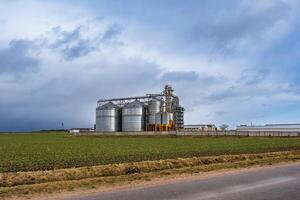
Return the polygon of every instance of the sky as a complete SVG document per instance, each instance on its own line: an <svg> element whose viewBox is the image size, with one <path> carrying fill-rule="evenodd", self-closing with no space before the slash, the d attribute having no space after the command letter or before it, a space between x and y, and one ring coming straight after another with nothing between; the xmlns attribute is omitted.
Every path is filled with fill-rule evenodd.
<svg viewBox="0 0 300 200"><path fill-rule="evenodd" d="M225 123L232 128L239 124L300 123L300 2L296 0L188 0L184 1L164 0L145 1L141 0L93 0L89 1L69 0L6 0L0 0L0 131L26 131L62 128L62 121L65 128L78 127L92 127L95 122L95 108L98 99L160 93L166 83L172 85L180 99L181 105L185 107L185 124L213 123L218 126Z"/></svg>

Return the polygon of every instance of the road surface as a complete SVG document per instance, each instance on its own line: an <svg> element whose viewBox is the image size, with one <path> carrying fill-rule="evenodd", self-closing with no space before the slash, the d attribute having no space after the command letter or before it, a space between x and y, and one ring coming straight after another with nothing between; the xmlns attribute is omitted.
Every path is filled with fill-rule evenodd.
<svg viewBox="0 0 300 200"><path fill-rule="evenodd" d="M228 174L209 177L176 182L169 184L135 188L110 192L98 193L70 198L74 200L172 200L213 200L217 199L228 200L236 200L240 199L245 200L266 200L270 199L275 200L300 200L300 163L296 163L274 167L270 167L252 170L241 171Z"/></svg>

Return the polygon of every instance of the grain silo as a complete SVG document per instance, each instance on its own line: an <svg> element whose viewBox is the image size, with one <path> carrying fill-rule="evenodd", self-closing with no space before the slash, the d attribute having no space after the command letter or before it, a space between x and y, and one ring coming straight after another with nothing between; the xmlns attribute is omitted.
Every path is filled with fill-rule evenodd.
<svg viewBox="0 0 300 200"><path fill-rule="evenodd" d="M156 116L158 112L159 114L161 107L161 101L154 97L149 101L148 108L148 130L153 131L155 130L155 125L157 124L156 121ZM158 122L161 119L157 119Z"/></svg>
<svg viewBox="0 0 300 200"><path fill-rule="evenodd" d="M119 125L120 111L119 107L111 102L109 102L105 104L100 106L96 109L96 131L105 132L113 132L118 131L120 130Z"/></svg>
<svg viewBox="0 0 300 200"><path fill-rule="evenodd" d="M124 106L122 110L122 131L128 132L131 131L145 131L145 121L146 123L145 114L145 105L141 102L137 100L134 101L129 103Z"/></svg>

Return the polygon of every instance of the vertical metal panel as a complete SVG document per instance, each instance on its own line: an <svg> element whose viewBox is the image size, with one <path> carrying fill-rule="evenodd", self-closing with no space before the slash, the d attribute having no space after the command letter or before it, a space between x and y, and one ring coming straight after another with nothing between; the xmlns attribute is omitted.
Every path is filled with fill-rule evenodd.
<svg viewBox="0 0 300 200"><path fill-rule="evenodd" d="M122 131L127 131L125 132L134 131L144 131L145 129L145 105L142 103L136 100L136 101L127 104L123 107L122 114Z"/></svg>
<svg viewBox="0 0 300 200"><path fill-rule="evenodd" d="M162 112L162 124L169 124L170 118L170 114L167 112Z"/></svg>
<svg viewBox="0 0 300 200"><path fill-rule="evenodd" d="M170 120L173 120L173 113L165 112L158 112L160 113L156 113L155 123L158 124L163 124L165 125L170 123Z"/></svg>
<svg viewBox="0 0 300 200"><path fill-rule="evenodd" d="M96 109L96 131L105 132L113 132L118 131L119 124L119 110L118 106L117 106L111 102L109 102L101 106Z"/></svg>
<svg viewBox="0 0 300 200"><path fill-rule="evenodd" d="M149 124L154 124L156 123L155 119L156 115L156 113L160 112L160 110L161 102L158 100L154 98L150 100L149 105Z"/></svg>
<svg viewBox="0 0 300 200"><path fill-rule="evenodd" d="M162 116L161 112L157 113L156 112L155 119L155 124L159 124L158 125L162 124Z"/></svg>

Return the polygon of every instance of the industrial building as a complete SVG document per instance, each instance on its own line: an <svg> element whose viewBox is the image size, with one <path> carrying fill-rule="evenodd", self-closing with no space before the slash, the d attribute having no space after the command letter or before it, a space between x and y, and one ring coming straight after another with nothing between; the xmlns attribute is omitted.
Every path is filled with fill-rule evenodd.
<svg viewBox="0 0 300 200"><path fill-rule="evenodd" d="M253 125L247 126L249 125L243 125L237 126L236 131L247 131L249 132L253 131L270 132L300 132L300 124L267 124L265 125Z"/></svg>
<svg viewBox="0 0 300 200"><path fill-rule="evenodd" d="M184 125L184 131L217 131L217 127L213 124L197 124L193 125Z"/></svg>
<svg viewBox="0 0 300 200"><path fill-rule="evenodd" d="M184 108L180 106L178 97L173 94L174 90L170 85L166 85L161 93L157 94L147 94L144 96L119 98L98 100L97 104L96 113L96 131L101 132L120 132L118 131L127 132L150 131L172 131L182 129L184 124Z"/></svg>

